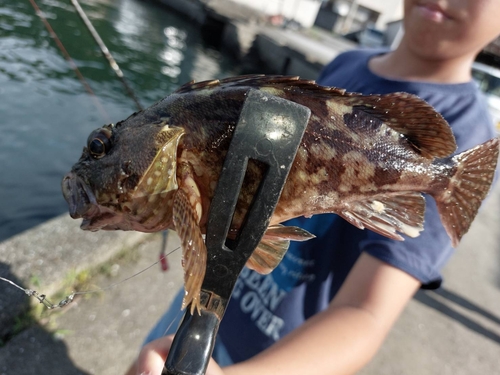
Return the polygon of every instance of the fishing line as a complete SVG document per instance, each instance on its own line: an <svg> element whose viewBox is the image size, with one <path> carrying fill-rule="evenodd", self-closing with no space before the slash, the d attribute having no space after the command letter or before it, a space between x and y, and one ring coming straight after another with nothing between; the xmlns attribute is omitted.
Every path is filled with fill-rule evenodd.
<svg viewBox="0 0 500 375"><path fill-rule="evenodd" d="M159 260L158 260L142 270L118 282L109 285L109 286L102 288L98 288L97 290L93 291L87 291L79 292L76 294L86 294L95 293L103 291L105 291L125 282L143 273L151 268L161 262L160 258ZM166 254L165 253L165 257L172 254L176 251L180 249L180 247L178 247Z"/></svg>
<svg viewBox="0 0 500 375"><path fill-rule="evenodd" d="M29 0L29 1L35 10L36 13L48 31L50 35L55 42L57 46L60 50L70 66L74 71L87 92L88 92L94 104L98 109L104 119L106 123L111 123L110 118L106 111L101 104L99 100L82 74L78 68L76 64L69 54L59 38L42 12L35 1L36 0Z"/></svg>
<svg viewBox="0 0 500 375"><path fill-rule="evenodd" d="M77 0L71 0L72 3L83 22L99 47L101 51L104 56L108 61L110 66L118 77L119 77L126 90L129 95L134 101L139 111L144 110L135 94L125 78L123 73L119 66L113 57L98 33Z"/></svg>
<svg viewBox="0 0 500 375"><path fill-rule="evenodd" d="M165 336L169 331L174 323L179 320L179 316L182 312L182 308L180 309L179 309L176 315L172 320L164 331L162 336Z"/></svg>
<svg viewBox="0 0 500 375"><path fill-rule="evenodd" d="M162 260L158 260L140 271L122 280L102 288L98 288L95 290L83 291L77 292L73 292L60 301L59 303L55 304L52 303L47 299L45 294L41 294L34 290L22 287L10 280L0 276L0 280L4 281L19 289L23 291L30 297L36 298L39 302L45 305L47 309L51 310L57 308L61 308L67 305L72 302L77 295L81 295L97 293L101 292L106 291L132 279L150 269ZM166 256L170 255L181 248L179 246L165 255Z"/></svg>

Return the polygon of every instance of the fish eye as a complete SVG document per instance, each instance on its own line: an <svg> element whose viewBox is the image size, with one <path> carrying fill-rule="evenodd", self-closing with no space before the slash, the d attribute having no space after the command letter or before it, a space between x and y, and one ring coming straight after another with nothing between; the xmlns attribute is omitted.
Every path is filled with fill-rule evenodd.
<svg viewBox="0 0 500 375"><path fill-rule="evenodd" d="M106 155L106 153L110 150L111 146L110 138L112 133L106 129L102 129L93 132L88 138L87 147L89 151L91 156L95 159L101 158Z"/></svg>

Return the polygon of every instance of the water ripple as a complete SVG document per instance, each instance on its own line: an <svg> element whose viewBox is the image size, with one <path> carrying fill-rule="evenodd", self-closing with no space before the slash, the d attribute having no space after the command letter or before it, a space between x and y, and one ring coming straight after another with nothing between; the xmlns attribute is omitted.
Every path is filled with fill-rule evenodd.
<svg viewBox="0 0 500 375"><path fill-rule="evenodd" d="M0 175L4 177L0 186L0 240L19 232L67 210L60 192L60 179L78 158L84 143L90 131L102 125L103 120L93 101L83 87L28 1L4 0L0 9L0 104L2 134L0 141ZM152 3L135 0L110 1L106 0L88 0L81 4L121 68L140 101L145 105L150 105L173 91L181 84L194 79L220 78L234 74L233 63L217 52L203 46L199 30L191 22ZM134 105L69 2L61 0L38 0L38 4L113 122L123 119L135 110Z"/></svg>

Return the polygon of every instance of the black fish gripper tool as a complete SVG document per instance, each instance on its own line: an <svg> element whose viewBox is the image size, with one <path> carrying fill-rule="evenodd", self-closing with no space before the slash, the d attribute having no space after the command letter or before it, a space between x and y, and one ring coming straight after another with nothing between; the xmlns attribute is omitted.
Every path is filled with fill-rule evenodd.
<svg viewBox="0 0 500 375"><path fill-rule="evenodd" d="M252 254L266 231L298 149L310 116L310 108L251 88L248 93L239 117L210 207L207 227L206 242L208 254L206 272L201 291L201 316L197 313L191 314L189 305L177 331L166 361L163 374L176 375L200 375L205 374L213 350L218 329L237 279L245 264ZM227 238L236 205L248 164L249 159L257 160L265 165L267 169L254 196L242 227L234 241Z"/></svg>

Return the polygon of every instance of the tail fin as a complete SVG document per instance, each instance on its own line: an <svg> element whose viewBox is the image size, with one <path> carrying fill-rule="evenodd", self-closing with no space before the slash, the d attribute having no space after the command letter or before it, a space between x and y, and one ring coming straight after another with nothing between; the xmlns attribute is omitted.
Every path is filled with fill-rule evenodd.
<svg viewBox="0 0 500 375"><path fill-rule="evenodd" d="M491 186L494 176L499 154L499 138L495 138L453 157L452 159L456 168L456 172L450 179L448 187L438 195L435 198L442 222L448 234L451 238L453 247L456 247L462 237L468 230Z"/></svg>

